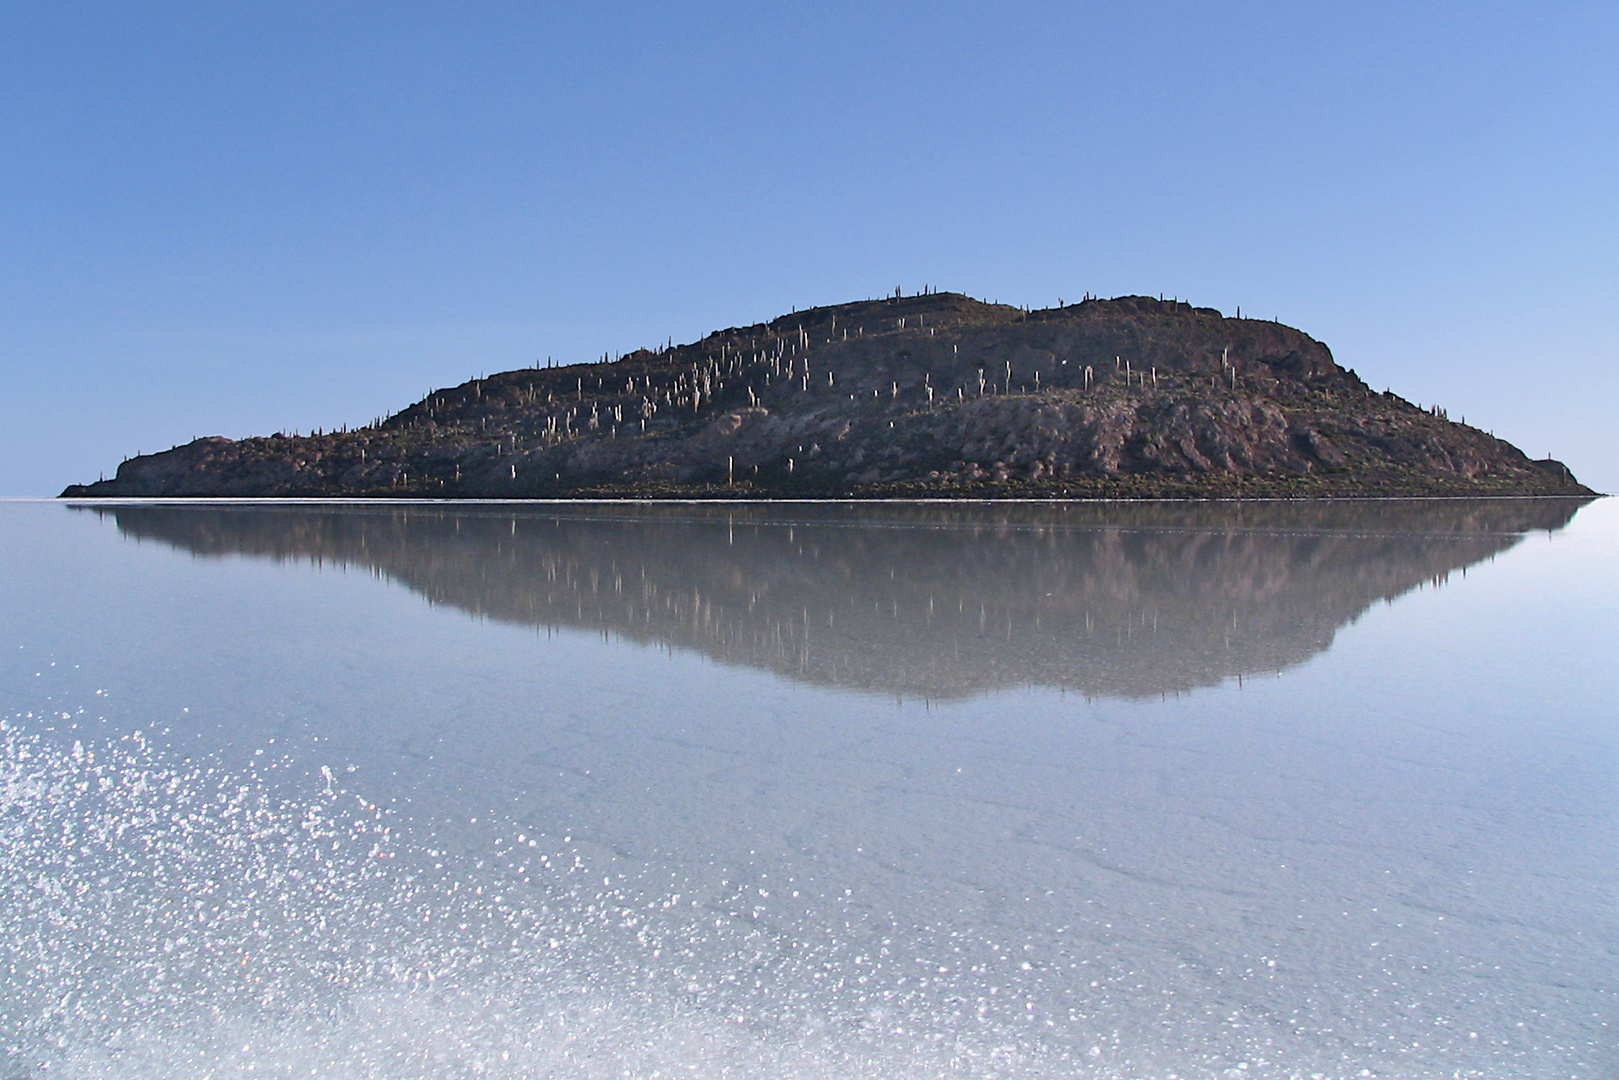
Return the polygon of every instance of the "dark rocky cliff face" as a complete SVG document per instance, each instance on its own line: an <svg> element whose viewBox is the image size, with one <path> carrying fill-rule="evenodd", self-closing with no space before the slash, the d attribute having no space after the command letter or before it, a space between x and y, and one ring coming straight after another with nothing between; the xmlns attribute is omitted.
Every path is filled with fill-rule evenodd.
<svg viewBox="0 0 1619 1080"><path fill-rule="evenodd" d="M1558 461L1532 461L1505 441L1369 387L1334 362L1327 347L1293 328L1139 296L1029 312L948 293L816 308L762 324L716 332L696 343L588 365L512 371L439 391L373 427L336 433L231 440L212 438L124 462L113 480L68 488L66 496L379 496L408 497L691 496L783 497L1589 494Z"/></svg>

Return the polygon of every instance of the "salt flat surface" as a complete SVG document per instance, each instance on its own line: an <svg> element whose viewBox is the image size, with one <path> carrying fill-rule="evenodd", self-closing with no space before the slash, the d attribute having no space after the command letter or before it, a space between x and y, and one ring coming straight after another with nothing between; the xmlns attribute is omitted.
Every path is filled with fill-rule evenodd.
<svg viewBox="0 0 1619 1080"><path fill-rule="evenodd" d="M964 513L950 520L842 515L555 520L545 510L340 511L197 510L102 516L55 505L0 506L0 890L0 1077L1581 1077L1619 1075L1619 735L1615 726L1619 513L1602 501L1540 528L1513 513L1463 520L1446 507L1396 519L1374 506L1357 518Z"/></svg>

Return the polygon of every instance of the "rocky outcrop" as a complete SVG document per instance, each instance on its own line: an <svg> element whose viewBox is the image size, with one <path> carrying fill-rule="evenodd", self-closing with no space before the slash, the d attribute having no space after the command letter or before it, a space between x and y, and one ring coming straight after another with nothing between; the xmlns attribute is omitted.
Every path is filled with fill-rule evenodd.
<svg viewBox="0 0 1619 1080"><path fill-rule="evenodd" d="M1417 495L1589 494L1558 461L1536 461L1491 435L1367 386L1320 342L1279 323L1227 318L1214 310L1134 296L1030 312L947 293L813 309L757 325L718 331L691 345L635 352L612 362L512 371L438 391L392 417L361 430L238 440L210 438L124 462L112 480L70 487L65 496L714 497Z"/></svg>

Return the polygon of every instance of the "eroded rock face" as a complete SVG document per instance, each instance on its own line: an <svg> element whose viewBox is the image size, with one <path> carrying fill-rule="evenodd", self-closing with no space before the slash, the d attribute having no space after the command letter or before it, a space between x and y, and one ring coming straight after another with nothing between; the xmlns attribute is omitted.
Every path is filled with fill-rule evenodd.
<svg viewBox="0 0 1619 1080"><path fill-rule="evenodd" d="M439 391L375 426L332 434L230 440L211 438L123 463L114 480L67 489L71 496L417 496L538 497L568 495L906 496L923 495L1129 496L1134 495L1587 494L1559 462L1530 460L1510 444L1390 394L1375 394L1308 335L1276 323L1226 318L1214 310L1134 297L1028 312L947 293L815 309L756 325L717 332L692 345L632 354L612 363L514 371Z"/></svg>

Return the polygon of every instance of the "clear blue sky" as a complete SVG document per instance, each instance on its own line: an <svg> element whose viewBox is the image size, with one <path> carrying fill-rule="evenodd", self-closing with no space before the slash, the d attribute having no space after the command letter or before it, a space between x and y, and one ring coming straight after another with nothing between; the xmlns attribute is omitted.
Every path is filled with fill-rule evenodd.
<svg viewBox="0 0 1619 1080"><path fill-rule="evenodd" d="M47 494L113 469L121 457L214 433L233 436L365 422L440 386L552 355L571 362L821 304L929 285L1037 307L1089 293L1165 293L1302 327L1372 383L1497 432L1537 457L1552 451L1595 487L1619 491L1619 8L1615 3L850 4L102 3L7 1L0 16L0 494Z"/></svg>

